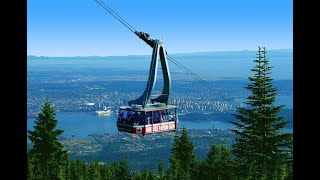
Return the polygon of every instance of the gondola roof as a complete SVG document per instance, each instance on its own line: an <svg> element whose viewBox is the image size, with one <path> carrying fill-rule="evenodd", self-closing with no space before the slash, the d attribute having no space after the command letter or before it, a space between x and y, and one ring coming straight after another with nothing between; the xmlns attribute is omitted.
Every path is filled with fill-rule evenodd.
<svg viewBox="0 0 320 180"><path fill-rule="evenodd" d="M173 109L177 108L177 105L172 105L156 104L149 104L144 108L141 106L122 106L121 105L120 110L133 111L142 112L157 111L162 110Z"/></svg>

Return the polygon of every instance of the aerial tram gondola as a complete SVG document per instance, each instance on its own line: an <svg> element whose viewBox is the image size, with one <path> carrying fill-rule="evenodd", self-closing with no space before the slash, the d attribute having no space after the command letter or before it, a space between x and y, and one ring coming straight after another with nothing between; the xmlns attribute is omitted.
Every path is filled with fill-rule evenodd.
<svg viewBox="0 0 320 180"><path fill-rule="evenodd" d="M169 68L167 58L167 54L162 41L158 39L152 39L148 33L134 31L136 32L134 33L154 49L153 50L148 79L147 85L142 95L138 98L134 100L129 101L127 106L123 106L119 108L118 116L117 121L117 125L118 131L122 132L126 132L143 135L156 132L171 131L175 131L178 126L177 106L169 103L169 98L171 87L171 80ZM155 98L151 98L151 94L156 82L156 78L158 67L158 57L160 60L161 64L164 83L162 93Z"/></svg>
<svg viewBox="0 0 320 180"><path fill-rule="evenodd" d="M178 122L177 105L169 104L169 98L171 87L171 78L168 63L168 59L173 63L197 80L213 92L216 93L225 100L237 107L237 106L231 99L227 98L217 90L212 88L208 83L173 58L168 55L161 40L157 39L152 39L148 33L139 32L123 19L106 4L101 0L96 0L96 2L102 6L106 10L114 17L132 32L149 45L153 49L149 73L146 89L140 97L134 100L129 101L127 106L119 107L119 110L117 120L117 125L118 131L144 135L150 133L168 131L175 131L178 127ZM158 57L160 60L162 69L164 84L162 93L155 98L151 98L151 93L155 85L158 66Z"/></svg>
<svg viewBox="0 0 320 180"><path fill-rule="evenodd" d="M113 16L153 49L147 85L145 90L139 98L129 101L127 106L119 107L117 122L118 131L144 135L150 133L168 131L175 131L178 126L177 105L169 104L169 98L171 87L171 80L167 57L167 53L161 40L157 39L152 39L148 33L137 31L116 13L106 4L101 0L96 0L96 2L109 12ZM156 82L156 79L158 67L158 59L160 59L164 83L162 93L155 98L151 98L151 94Z"/></svg>

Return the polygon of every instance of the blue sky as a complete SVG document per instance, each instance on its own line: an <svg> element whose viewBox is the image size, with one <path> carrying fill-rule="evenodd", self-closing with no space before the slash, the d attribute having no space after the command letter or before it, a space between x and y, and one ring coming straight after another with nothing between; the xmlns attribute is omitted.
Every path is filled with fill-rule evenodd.
<svg viewBox="0 0 320 180"><path fill-rule="evenodd" d="M248 0L175 0L163 0L159 1L143 0L130 1L126 0L107 0L107 4L137 30L150 33L153 38L159 38L163 40L168 53L180 53L214 51L257 50L257 46L264 46L268 49L293 49L293 13L292 0L270 0L266 1ZM96 55L100 56L121 55L151 55L152 49L114 18L94 0L27 0L27 54L41 56L91 56Z"/></svg>

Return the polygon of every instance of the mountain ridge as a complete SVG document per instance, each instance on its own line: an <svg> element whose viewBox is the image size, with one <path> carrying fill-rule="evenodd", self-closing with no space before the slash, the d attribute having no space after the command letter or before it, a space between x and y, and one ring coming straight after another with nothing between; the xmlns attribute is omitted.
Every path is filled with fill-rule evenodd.
<svg viewBox="0 0 320 180"><path fill-rule="evenodd" d="M152 55L109 55L111 56L105 55L96 55L78 56L77 55L71 56L52 56L34 55L27 55L27 59L42 58L64 58L96 58L121 57L149 57ZM169 55L179 56L190 55L207 55L218 54L229 53L227 54L234 53L240 53L257 52L254 50L240 50L238 51L211 51L197 52L193 52L187 53L189 52L183 53L169 53ZM267 52L289 53L293 53L293 49L269 49L271 50L267 50Z"/></svg>

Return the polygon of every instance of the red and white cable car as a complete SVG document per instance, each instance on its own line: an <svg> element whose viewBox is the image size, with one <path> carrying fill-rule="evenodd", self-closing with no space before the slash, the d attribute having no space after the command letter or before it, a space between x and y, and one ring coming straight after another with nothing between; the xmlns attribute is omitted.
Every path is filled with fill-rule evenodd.
<svg viewBox="0 0 320 180"><path fill-rule="evenodd" d="M142 32L135 32L135 34L153 48L153 52L151 62L147 86L143 94L138 98L134 100L128 102L129 106L123 106L119 108L118 117L117 123L118 131L138 134L142 134L144 135L150 133L168 131L175 131L178 126L177 105L169 105L169 97L171 86L171 80L169 68L167 60L167 54L163 45L162 41L158 39L151 39L149 34ZM162 93L155 98L151 98L151 93L154 87L156 81L156 77L158 68L158 59L159 55L161 64L164 83Z"/></svg>
<svg viewBox="0 0 320 180"><path fill-rule="evenodd" d="M119 108L117 123L118 131L126 132L136 134L141 134L143 135L151 133L169 131L174 131L177 129L178 125L177 106L175 105L159 106L159 103L154 105L149 105L144 108L139 107L123 106Z"/></svg>

